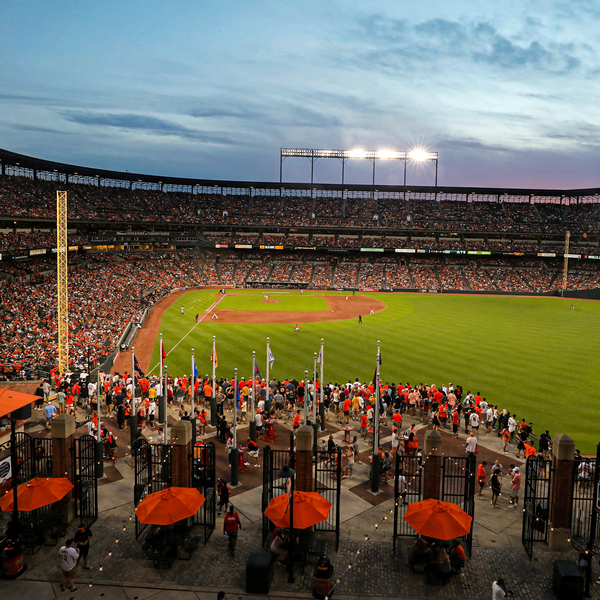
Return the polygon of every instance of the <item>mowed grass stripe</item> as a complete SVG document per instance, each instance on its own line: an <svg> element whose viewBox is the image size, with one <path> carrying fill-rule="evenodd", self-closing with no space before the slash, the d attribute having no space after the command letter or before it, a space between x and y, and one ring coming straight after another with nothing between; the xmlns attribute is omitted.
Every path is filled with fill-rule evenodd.
<svg viewBox="0 0 600 600"><path fill-rule="evenodd" d="M301 324L301 334L294 334L293 325L254 325L211 322L208 316L166 360L172 374L190 373L190 348L195 347L199 373L212 373L210 358L213 334L217 336L219 363L218 375L232 376L234 367L238 366L240 376L249 377L253 350L256 350L259 368L265 376L266 336L270 337L275 363L273 375L278 378L290 376L303 377L306 369L312 377L313 353L319 350L321 336L325 339L325 381L341 382L357 377L362 381L372 380L375 365L376 341L381 339L383 363L381 373L385 381L420 383L459 383L472 391L480 391L491 402L534 421L535 432L569 433L584 451L592 452L600 437L597 426L600 408L593 394L600 343L596 333L600 324L600 303L544 298L386 294L363 294L382 300L387 308L374 315L365 315L361 326L354 320ZM168 352L190 328L197 309L187 309L188 295L191 307L208 306L218 297L205 290L181 296L187 313L182 319L178 303L165 312L161 327ZM323 298L310 298L317 293L290 294L290 298L301 307ZM281 303L263 304L266 310L281 310ZM235 291L241 296L248 295L264 299L262 294ZM158 340L151 363L158 363ZM572 302L577 310L569 310Z"/></svg>

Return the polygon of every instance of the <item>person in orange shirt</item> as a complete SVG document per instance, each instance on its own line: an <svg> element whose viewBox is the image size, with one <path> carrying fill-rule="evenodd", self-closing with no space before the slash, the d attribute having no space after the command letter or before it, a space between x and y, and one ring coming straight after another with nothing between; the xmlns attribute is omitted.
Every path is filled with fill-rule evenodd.
<svg viewBox="0 0 600 600"><path fill-rule="evenodd" d="M533 446L531 445L529 440L528 440L524 442L525 450L525 457L526 459L537 454L537 452Z"/></svg>
<svg viewBox="0 0 600 600"><path fill-rule="evenodd" d="M293 429L297 429L299 427L300 423L300 411L299 408L294 416L293 423Z"/></svg>
<svg viewBox="0 0 600 600"><path fill-rule="evenodd" d="M511 436L509 430L505 428L502 433L502 435L503 453L507 455L508 453L508 446L510 442Z"/></svg>
<svg viewBox="0 0 600 600"><path fill-rule="evenodd" d="M350 411L351 401L347 396L344 401L343 410L346 421L346 424L349 424L349 417Z"/></svg>
<svg viewBox="0 0 600 600"><path fill-rule="evenodd" d="M208 381L205 384L203 389L205 398L206 398L206 401L210 401L212 397L213 392L212 387Z"/></svg>

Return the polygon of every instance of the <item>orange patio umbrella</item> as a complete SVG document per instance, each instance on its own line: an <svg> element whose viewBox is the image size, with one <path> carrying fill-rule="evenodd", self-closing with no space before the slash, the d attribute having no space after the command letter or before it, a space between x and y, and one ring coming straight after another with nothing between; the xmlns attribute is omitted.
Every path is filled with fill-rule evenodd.
<svg viewBox="0 0 600 600"><path fill-rule="evenodd" d="M205 501L205 497L195 488L175 487L171 487L149 495L139 504L135 510L136 516L142 523L158 525L170 525L194 515Z"/></svg>
<svg viewBox="0 0 600 600"><path fill-rule="evenodd" d="M297 529L305 529L314 525L327 519L332 505L332 503L326 500L321 494L314 492L294 491L293 500L293 527ZM272 499L264 513L277 527L290 527L290 514L289 497L287 493Z"/></svg>
<svg viewBox="0 0 600 600"><path fill-rule="evenodd" d="M469 534L473 518L455 503L446 502L431 498L423 501L410 503L403 517L418 534L440 540L447 540Z"/></svg>
<svg viewBox="0 0 600 600"><path fill-rule="evenodd" d="M27 482L20 484L17 488L17 506L19 511L32 511L62 499L74 486L68 479L64 477L58 478L35 478ZM0 508L4 511L14 510L13 497L14 499L14 492L11 488L0 500Z"/></svg>

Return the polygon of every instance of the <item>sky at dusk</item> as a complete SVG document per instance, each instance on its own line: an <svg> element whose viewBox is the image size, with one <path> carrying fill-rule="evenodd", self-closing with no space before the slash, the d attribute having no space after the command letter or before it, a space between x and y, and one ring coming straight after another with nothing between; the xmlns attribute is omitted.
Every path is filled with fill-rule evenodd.
<svg viewBox="0 0 600 600"><path fill-rule="evenodd" d="M29 155L84 166L165 175L264 181L279 180L279 148L292 147L379 150L411 150L417 147L439 152L439 185L568 188L600 186L600 3L593 0L501 2L318 1L136 1L88 0L78 3L53 0L8 3L0 3L0 148ZM284 181L310 181L310 163L304 159L287 159L284 164ZM342 167L337 160L319 161L315 164L315 181L339 183ZM345 166L347 183L370 183L372 164L355 161ZM377 183L402 183L402 165L391 161L378 166ZM408 170L409 184L433 184L433 164L419 164Z"/></svg>

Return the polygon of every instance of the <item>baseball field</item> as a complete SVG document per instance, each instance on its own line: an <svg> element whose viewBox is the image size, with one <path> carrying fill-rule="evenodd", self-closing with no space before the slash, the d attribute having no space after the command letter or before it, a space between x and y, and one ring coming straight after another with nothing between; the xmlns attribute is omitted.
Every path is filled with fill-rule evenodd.
<svg viewBox="0 0 600 600"><path fill-rule="evenodd" d="M195 358L200 377L212 372L211 353L215 335L218 360L217 376L232 377L235 366L240 376L251 376L253 350L263 377L266 373L266 340L269 336L274 362L271 374L276 378L312 376L314 352L319 352L321 337L324 341L324 381L341 383L350 379L371 380L376 366L377 339L381 341L381 379L390 383L460 383L466 391L479 392L491 402L533 422L535 432L569 433L584 453L592 453L600 439L600 405L595 389L600 342L595 333L600 327L600 303L553 298L420 294L359 293L354 296L336 292L231 290L224 296L213 289L185 292L163 312L158 331L162 333L170 374L191 374L191 348L195 348ZM156 334L151 360L145 359L151 372L159 372L159 338Z"/></svg>

